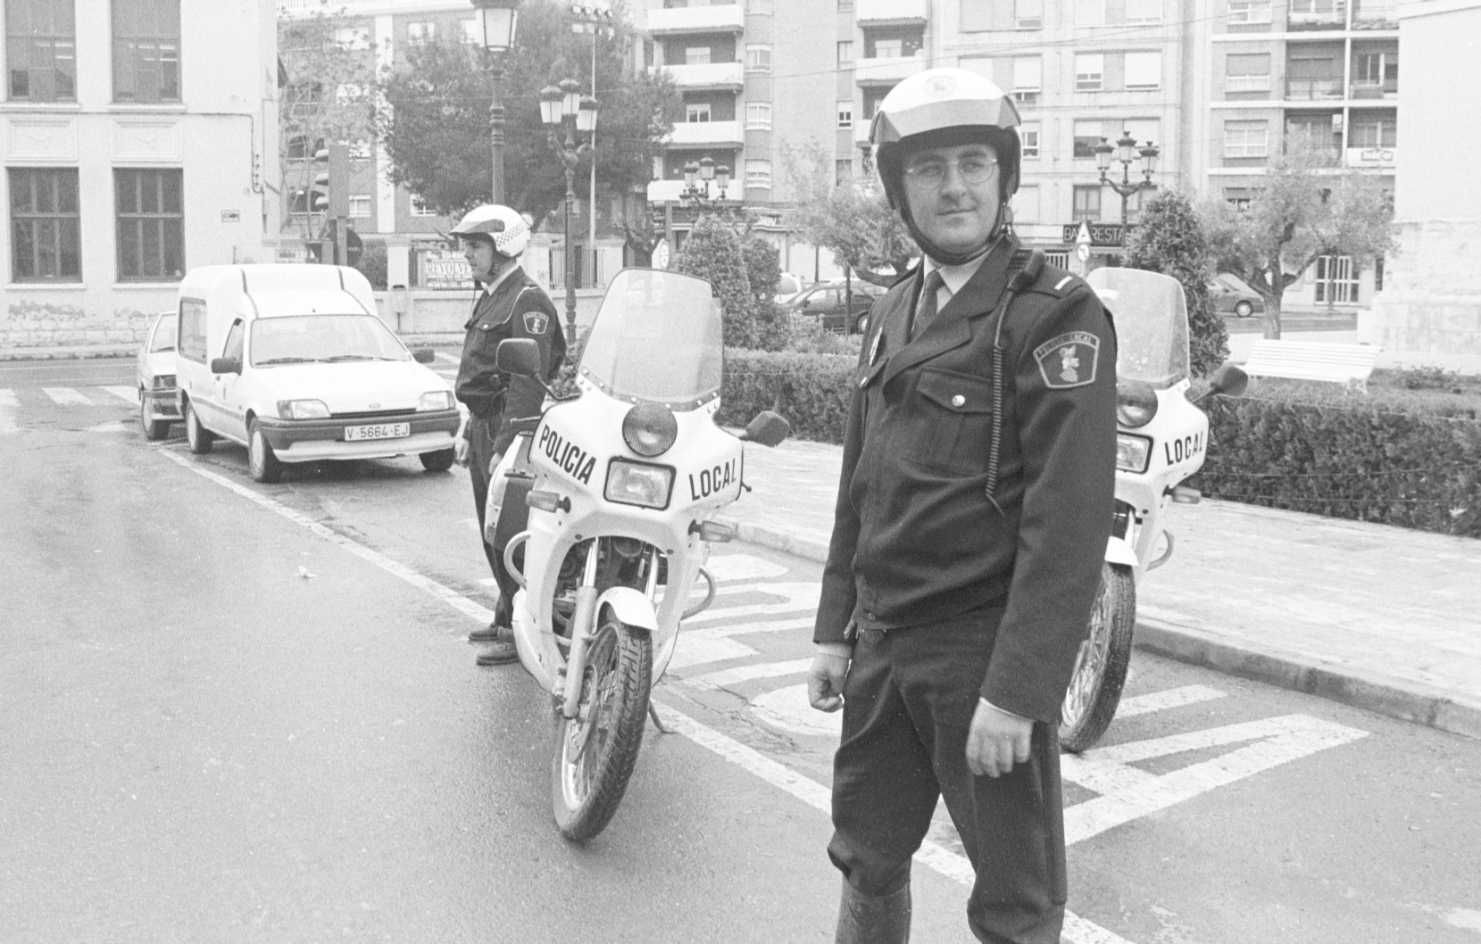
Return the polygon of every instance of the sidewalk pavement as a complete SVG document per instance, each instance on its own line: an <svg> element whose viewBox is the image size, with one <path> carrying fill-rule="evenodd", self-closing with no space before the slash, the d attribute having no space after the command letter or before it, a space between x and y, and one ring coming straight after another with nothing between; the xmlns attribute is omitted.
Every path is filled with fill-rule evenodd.
<svg viewBox="0 0 1481 944"><path fill-rule="evenodd" d="M1173 506L1167 515L1176 550L1165 565L1148 573L1138 587L1136 646L1187 662L1297 690L1454 733L1481 737L1481 541L1214 500ZM777 448L747 447L745 480L752 490L728 510L741 539L819 562L825 560L841 458L840 446L789 440Z"/></svg>

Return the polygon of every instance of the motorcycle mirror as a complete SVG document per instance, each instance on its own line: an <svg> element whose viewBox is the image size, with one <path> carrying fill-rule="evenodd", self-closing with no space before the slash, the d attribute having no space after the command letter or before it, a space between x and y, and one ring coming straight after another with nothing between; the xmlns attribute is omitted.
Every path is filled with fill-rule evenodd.
<svg viewBox="0 0 1481 944"><path fill-rule="evenodd" d="M1216 394L1232 396L1242 396L1246 389L1248 384L1248 377L1243 369L1232 363L1225 363L1218 368L1210 378L1210 391Z"/></svg>
<svg viewBox="0 0 1481 944"><path fill-rule="evenodd" d="M539 373L540 365L539 349L536 341L528 338L510 338L500 342L496 350L495 365L500 371L523 376L534 376Z"/></svg>
<svg viewBox="0 0 1481 944"><path fill-rule="evenodd" d="M774 447L786 439L791 433L790 423L777 413L770 411L761 411L747 426L738 438L743 441L754 442L769 447Z"/></svg>

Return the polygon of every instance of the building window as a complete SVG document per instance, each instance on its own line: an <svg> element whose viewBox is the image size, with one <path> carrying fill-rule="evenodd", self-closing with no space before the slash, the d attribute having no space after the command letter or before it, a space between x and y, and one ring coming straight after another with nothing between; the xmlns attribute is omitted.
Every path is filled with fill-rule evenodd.
<svg viewBox="0 0 1481 944"><path fill-rule="evenodd" d="M1073 205L1072 220L1077 222L1082 220L1097 221L1101 219L1101 185L1074 185L1073 190Z"/></svg>
<svg viewBox="0 0 1481 944"><path fill-rule="evenodd" d="M772 166L771 161L763 159L746 159L745 164L745 170L744 185L746 189L753 189L770 190L772 186Z"/></svg>
<svg viewBox="0 0 1481 944"><path fill-rule="evenodd" d="M1226 93L1265 92L1270 89L1270 71L1271 57L1269 53L1252 53L1250 54L1230 54L1226 59L1226 74L1225 89Z"/></svg>
<svg viewBox="0 0 1481 944"><path fill-rule="evenodd" d="M180 0L114 0L112 7L114 100L120 102L177 102L181 100L180 77Z"/></svg>
<svg viewBox="0 0 1481 944"><path fill-rule="evenodd" d="M1318 303L1331 303L1352 304L1357 302L1359 297L1358 267L1354 265L1353 257L1325 255L1317 257L1314 273L1315 285L1314 301Z"/></svg>
<svg viewBox="0 0 1481 944"><path fill-rule="evenodd" d="M5 13L6 55L8 77L8 97L13 100L34 101L76 101L75 7L72 2L58 3L47 0L8 0Z"/></svg>
<svg viewBox="0 0 1481 944"><path fill-rule="evenodd" d="M168 281L181 279L185 270L183 247L183 175L180 169L117 169L115 173L118 279L122 281Z"/></svg>
<svg viewBox="0 0 1481 944"><path fill-rule="evenodd" d="M690 123L706 123L711 121L711 102L699 102L697 103L685 103L686 112L685 122Z"/></svg>
<svg viewBox="0 0 1481 944"><path fill-rule="evenodd" d="M1053 266L1063 269L1069 269L1069 258L1070 254L1068 250L1046 250L1044 253L1046 263Z"/></svg>
<svg viewBox="0 0 1481 944"><path fill-rule="evenodd" d="M58 281L80 281L80 243L78 173L76 169L23 168L9 170L10 210L12 242L12 279L17 282Z"/></svg>
<svg viewBox="0 0 1481 944"><path fill-rule="evenodd" d="M424 45L436 41L437 23L433 21L415 21L407 24L407 41L414 45Z"/></svg>
<svg viewBox="0 0 1481 944"><path fill-rule="evenodd" d="M1042 88L1042 61L1040 56L1025 56L1013 58L1013 97L1019 104L1030 105L1037 104Z"/></svg>
<svg viewBox="0 0 1481 944"><path fill-rule="evenodd" d="M772 67L771 55L772 47L767 44L746 44L746 67L747 71L770 72Z"/></svg>
<svg viewBox="0 0 1481 944"><path fill-rule="evenodd" d="M1355 148L1392 148L1396 146L1396 117L1392 115L1367 114L1359 112L1353 112L1348 146Z"/></svg>
<svg viewBox="0 0 1481 944"><path fill-rule="evenodd" d="M1125 14L1127 23L1156 23L1162 21L1162 0L1126 0L1126 7Z"/></svg>
<svg viewBox="0 0 1481 944"><path fill-rule="evenodd" d="M1272 18L1271 14L1272 0L1228 0L1228 23L1232 25L1243 24L1269 24Z"/></svg>
<svg viewBox="0 0 1481 944"><path fill-rule="evenodd" d="M712 60L712 48L706 44L698 46L689 46L684 49L684 65L690 65L710 64Z"/></svg>
<svg viewBox="0 0 1481 944"><path fill-rule="evenodd" d="M1080 53L1075 55L1075 87L1077 91L1097 91L1103 88L1104 60L1103 55L1098 53Z"/></svg>
<svg viewBox="0 0 1481 944"><path fill-rule="evenodd" d="M427 206L422 197L415 194L410 194L410 216L414 218L428 218L440 216L437 212Z"/></svg>
<svg viewBox="0 0 1481 944"><path fill-rule="evenodd" d="M364 194L353 194L348 196L348 216L352 218L369 219L372 215L372 199L370 195Z"/></svg>
<svg viewBox="0 0 1481 944"><path fill-rule="evenodd" d="M1023 123L1019 129L1022 155L1023 159L1037 159L1040 155L1040 131L1038 123Z"/></svg>
<svg viewBox="0 0 1481 944"><path fill-rule="evenodd" d="M897 38L879 39L873 42L872 58L889 59L896 59L904 57L904 40Z"/></svg>
<svg viewBox="0 0 1481 944"><path fill-rule="evenodd" d="M837 102L837 126L841 129L849 129L853 127L853 113L854 103L850 100L841 100Z"/></svg>
<svg viewBox="0 0 1481 944"><path fill-rule="evenodd" d="M1130 90L1155 90L1161 87L1162 53L1157 51L1129 52L1125 54L1125 89Z"/></svg>
<svg viewBox="0 0 1481 944"><path fill-rule="evenodd" d="M1016 29L1040 29L1043 25L1043 0L1014 0L1014 24Z"/></svg>
<svg viewBox="0 0 1481 944"><path fill-rule="evenodd" d="M1377 89L1377 94L1397 92L1398 65L1397 60L1397 51L1390 50L1383 52L1356 52L1352 78L1355 96L1366 98L1365 94Z"/></svg>
<svg viewBox="0 0 1481 944"><path fill-rule="evenodd" d="M769 130L772 126L772 102L747 102L746 107L746 129Z"/></svg>
<svg viewBox="0 0 1481 944"><path fill-rule="evenodd" d="M1264 120L1229 120L1224 123L1224 144L1223 157L1228 158L1265 158L1268 154L1268 122Z"/></svg>
<svg viewBox="0 0 1481 944"><path fill-rule="evenodd" d="M1095 149L1107 135L1102 120L1076 120L1073 125L1073 146L1072 157L1077 160L1087 160L1095 158Z"/></svg>
<svg viewBox="0 0 1481 944"><path fill-rule="evenodd" d="M1240 187L1230 187L1224 189L1224 198L1227 203L1239 210L1247 210L1251 205L1254 194L1250 188Z"/></svg>
<svg viewBox="0 0 1481 944"><path fill-rule="evenodd" d="M836 43L837 59L837 65L844 66L851 64L854 60L853 41L840 41Z"/></svg>

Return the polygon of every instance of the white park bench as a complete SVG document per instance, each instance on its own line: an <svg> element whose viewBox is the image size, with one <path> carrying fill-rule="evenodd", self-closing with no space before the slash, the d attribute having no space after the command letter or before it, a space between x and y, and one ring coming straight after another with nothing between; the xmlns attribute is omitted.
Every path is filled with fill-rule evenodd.
<svg viewBox="0 0 1481 944"><path fill-rule="evenodd" d="M1364 344L1308 342L1261 338L1254 340L1247 361L1241 366L1248 375L1316 381L1339 382L1366 392L1366 383L1375 365L1380 347Z"/></svg>

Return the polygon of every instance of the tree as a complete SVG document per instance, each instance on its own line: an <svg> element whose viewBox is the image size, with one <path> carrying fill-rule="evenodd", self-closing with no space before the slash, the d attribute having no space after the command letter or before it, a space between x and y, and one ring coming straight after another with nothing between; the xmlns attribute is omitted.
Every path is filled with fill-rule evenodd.
<svg viewBox="0 0 1481 944"><path fill-rule="evenodd" d="M437 212L452 214L491 197L490 110L492 95L489 73L482 68L482 50L458 42L437 42L412 48L407 68L383 73L378 87L388 107L377 111L376 128L390 158L390 179L405 186ZM541 89L569 76L590 91L592 36L574 33L570 7L548 0L529 0L520 7L516 45L501 56L499 98L506 117L504 141L505 201L540 222L565 200L564 166L551 149L539 107ZM671 81L663 73L630 75L624 60L635 33L614 4L614 31L596 38L599 114L595 148L598 180L609 192L624 194L647 185L653 162L683 105ZM575 171L577 182L588 179L590 155L584 155Z"/></svg>
<svg viewBox="0 0 1481 944"><path fill-rule="evenodd" d="M747 233L742 237L741 250L752 295L751 308L755 325L755 347L764 350L783 350L790 339L790 322L786 312L775 302L775 289L781 272L778 248L756 233Z"/></svg>
<svg viewBox="0 0 1481 944"><path fill-rule="evenodd" d="M759 346L760 333L753 314L753 295L745 263L740 237L731 226L713 215L703 215L696 221L681 249L673 258L669 268L708 280L721 305L723 314L723 342L728 347L754 348Z"/></svg>
<svg viewBox="0 0 1481 944"><path fill-rule="evenodd" d="M1246 208L1237 208L1224 201L1206 201L1200 209L1211 250L1222 271L1233 271L1259 292L1266 302L1265 337L1279 338L1282 294L1322 256L1347 255L1365 264L1394 248L1391 202L1376 178L1357 170L1337 168L1329 152L1313 147L1308 139L1298 135L1291 139L1285 153L1274 159Z"/></svg>
<svg viewBox="0 0 1481 944"><path fill-rule="evenodd" d="M1163 191L1144 206L1137 226L1128 235L1125 247L1125 264L1129 267L1161 272L1178 280L1183 286L1188 310L1191 371L1194 376L1203 376L1212 372L1229 357L1227 327L1210 302L1207 285L1211 270L1211 258L1203 229L1189 199L1181 193Z"/></svg>
<svg viewBox="0 0 1481 944"><path fill-rule="evenodd" d="M800 148L783 146L783 163L798 197L793 222L798 232L810 243L833 250L835 261L871 283L887 286L908 269L919 251L896 212L890 208L877 179L871 173L834 184L831 158L815 140ZM895 276L877 274L877 270L889 267Z"/></svg>

